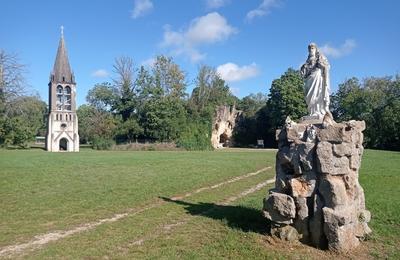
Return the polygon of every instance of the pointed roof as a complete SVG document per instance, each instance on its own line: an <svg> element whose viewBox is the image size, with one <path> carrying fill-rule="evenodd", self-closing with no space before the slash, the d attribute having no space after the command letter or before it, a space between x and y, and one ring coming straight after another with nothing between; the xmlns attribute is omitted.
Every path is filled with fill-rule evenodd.
<svg viewBox="0 0 400 260"><path fill-rule="evenodd" d="M61 32L61 37L60 39L56 57L52 73L52 81L57 82L63 82L74 83L74 79L72 70L71 70L68 58L66 46L64 39L63 32Z"/></svg>

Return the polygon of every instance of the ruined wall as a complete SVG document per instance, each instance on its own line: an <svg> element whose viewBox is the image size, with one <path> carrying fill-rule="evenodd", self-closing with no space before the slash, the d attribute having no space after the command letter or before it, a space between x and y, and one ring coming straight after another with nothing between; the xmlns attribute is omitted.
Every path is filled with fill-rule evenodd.
<svg viewBox="0 0 400 260"><path fill-rule="evenodd" d="M221 148L225 146L230 146L232 143L231 137L232 139L233 130L236 124L236 121L241 113L242 112L234 107L226 106L219 106L216 110L216 115L213 124L212 132L211 137L211 143L214 148Z"/></svg>
<svg viewBox="0 0 400 260"><path fill-rule="evenodd" d="M276 160L276 179L275 188L271 190L264 200L263 214L271 221L271 234L287 240L294 240L299 239L303 242L311 244L317 247L343 252L348 251L356 247L361 239L371 232L367 224L370 219L370 212L365 207L364 192L358 180L363 148L362 144L365 121L353 121L337 123L327 116L321 124L298 123L289 122L283 130L276 133L279 147Z"/></svg>

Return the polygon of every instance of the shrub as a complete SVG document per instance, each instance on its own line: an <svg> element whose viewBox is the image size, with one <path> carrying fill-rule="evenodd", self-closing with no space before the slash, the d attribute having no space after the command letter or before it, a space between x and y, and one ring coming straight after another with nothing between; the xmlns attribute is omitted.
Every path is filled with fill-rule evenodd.
<svg viewBox="0 0 400 260"><path fill-rule="evenodd" d="M211 139L211 127L208 123L198 122L194 122L187 124L181 133L178 139L177 144L178 147L181 147L187 150L212 150L211 142L210 137Z"/></svg>
<svg viewBox="0 0 400 260"><path fill-rule="evenodd" d="M95 137L92 142L92 148L98 150L109 150L114 145L114 141L113 140L102 137Z"/></svg>

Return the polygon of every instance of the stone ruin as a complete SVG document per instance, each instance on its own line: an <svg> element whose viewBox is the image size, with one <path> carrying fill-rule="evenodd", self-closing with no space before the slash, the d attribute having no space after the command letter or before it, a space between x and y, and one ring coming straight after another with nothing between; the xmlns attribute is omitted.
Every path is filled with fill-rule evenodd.
<svg viewBox="0 0 400 260"><path fill-rule="evenodd" d="M297 123L287 119L285 128L277 132L278 150L276 158L276 179L275 188L270 190L268 195L264 200L263 213L271 222L271 235L290 241L298 240L322 249L327 249L339 252L346 252L356 247L371 231L367 224L371 217L370 213L365 207L364 192L358 181L360 164L363 151L363 131L365 127L365 121L352 121L340 123L334 122L329 112L320 123L305 121Z"/></svg>
<svg viewBox="0 0 400 260"><path fill-rule="evenodd" d="M211 143L214 149L225 147L228 147L232 145L232 139L233 130L236 124L238 118L242 112L240 110L236 110L235 106L232 107L228 106L219 106L216 110L216 115L213 124L212 132L211 137Z"/></svg>

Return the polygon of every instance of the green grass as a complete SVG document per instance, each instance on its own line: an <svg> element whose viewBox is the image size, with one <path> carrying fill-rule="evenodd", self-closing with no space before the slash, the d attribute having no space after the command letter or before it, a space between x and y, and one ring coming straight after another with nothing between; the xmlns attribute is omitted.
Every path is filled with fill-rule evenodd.
<svg viewBox="0 0 400 260"><path fill-rule="evenodd" d="M160 206L95 228L48 244L43 248L33 251L28 251L25 257L39 259L50 258L121 258L176 259L222 258L241 259L289 258L313 258L315 253L330 258L329 254L304 246L283 244L279 246L269 244L265 238L266 223L260 213L261 204L268 188L264 188L227 205L218 203L272 177L274 172L275 151L237 149L213 152L102 152L87 150L77 153L49 153L42 151L14 151L0 150L0 247L29 241L36 235L57 230L64 230L124 212L128 209L151 205L164 198L166 202ZM398 217L400 213L400 153L366 150L363 159L360 174L360 181L365 191L367 208L373 213L370 225L374 232L370 241L366 242L369 255L376 258L399 258L400 228ZM220 182L249 172L253 172L267 166L273 167L264 173L213 189L198 193L179 201L170 201L166 198ZM140 239L144 241L139 245L134 243ZM298 252L290 251L292 247L298 248Z"/></svg>
<svg viewBox="0 0 400 260"><path fill-rule="evenodd" d="M0 197L1 201L0 218L0 247L17 241L24 241L34 235L57 229L63 229L123 211L129 208L145 205L161 194L168 196L197 188L209 183L216 183L229 177L246 173L273 164L273 156L265 156L269 153L245 152L222 153L198 152L97 152L89 150L78 153L49 153L42 151L14 151L0 150Z"/></svg>
<svg viewBox="0 0 400 260"><path fill-rule="evenodd" d="M366 207L372 212L372 219L370 223L370 227L374 232L371 239L374 242L372 246L372 254L378 258L387 258L400 259L400 248L399 250L400 241L400 152L394 152L367 150L364 155L360 175L360 183L364 189L366 200Z"/></svg>

